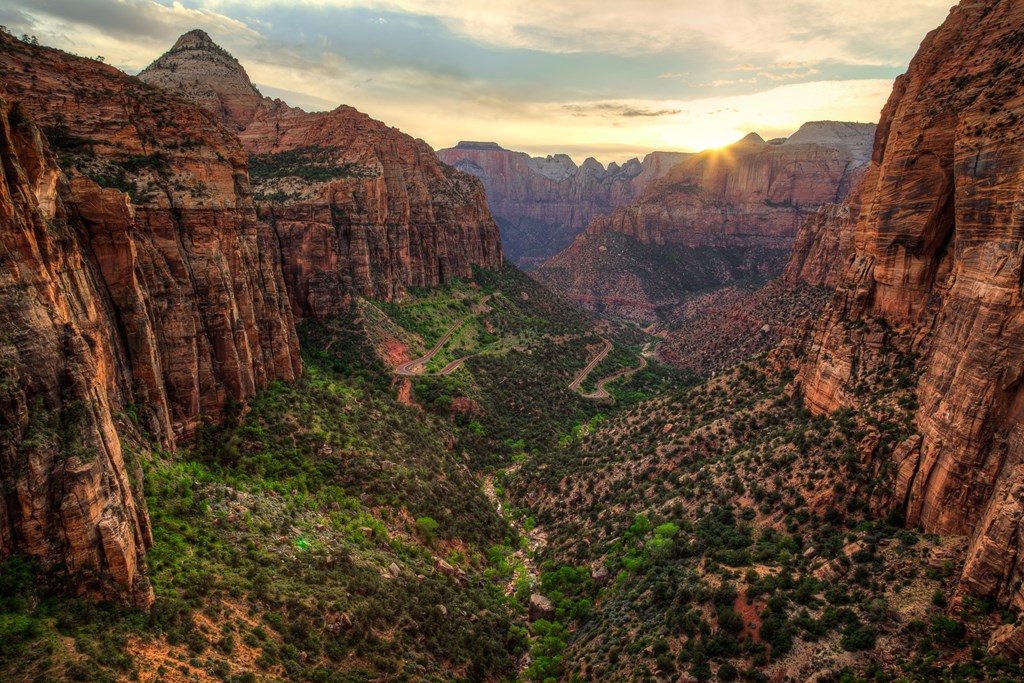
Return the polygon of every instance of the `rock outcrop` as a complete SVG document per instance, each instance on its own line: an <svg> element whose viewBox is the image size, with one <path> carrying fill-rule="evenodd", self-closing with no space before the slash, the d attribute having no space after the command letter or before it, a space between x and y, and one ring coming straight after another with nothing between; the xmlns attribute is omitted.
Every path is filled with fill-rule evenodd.
<svg viewBox="0 0 1024 683"><path fill-rule="evenodd" d="M147 514L139 486L141 464L124 450L114 420L115 412L126 405L118 381L124 360L109 303L102 294L101 275L83 254L76 236L77 221L67 211L60 174L39 132L20 110L0 96L0 296L0 481L4 485L0 506L0 558L18 552L36 556L46 570L64 570L80 593L145 607L154 599L145 572L144 551L152 542Z"/></svg>
<svg viewBox="0 0 1024 683"><path fill-rule="evenodd" d="M153 598L144 577L143 550L151 538L138 484L142 472L128 452L142 430L168 448L190 438L202 419L219 420L230 401L245 399L271 380L292 380L301 370L295 327L280 268L280 254L274 234L257 220L246 171L246 154L237 140L201 109L102 64L22 42L4 33L0 38L0 61L8 97L0 150L4 187L0 202L3 251L0 255L0 401L0 478L5 496L0 500L0 556L19 551L40 557L47 568L65 567L80 592L145 605ZM113 418L130 414L139 425Z"/></svg>
<svg viewBox="0 0 1024 683"><path fill-rule="evenodd" d="M1024 3L1008 0L963 1L940 28L927 37L905 75L899 78L881 117L871 168L861 189L861 206L853 234L853 247L835 297L814 335L801 374L806 405L820 413L856 403L852 388L894 353L918 354L917 433L894 452L893 505L905 507L909 524L921 524L928 532L969 535L971 543L962 583L973 592L1024 608L1024 574L1024 411L1024 262L1021 208L1024 204L1024 90ZM857 322L883 318L893 330L882 339L865 333ZM997 647L1011 651L1024 641L1024 630L1001 635Z"/></svg>
<svg viewBox="0 0 1024 683"><path fill-rule="evenodd" d="M651 184L637 201L593 220L573 244L534 272L538 278L576 300L595 309L635 318L645 305L651 311L669 311L692 292L779 274L787 263L790 247L802 224L825 204L842 202L861 178L870 159L869 149L874 125L827 122L808 123L789 139L771 145L754 133L730 147L700 153L671 168L665 177ZM668 276L642 277L635 265L653 259L665 262L658 272L671 271ZM626 309L616 302L625 299L637 302ZM826 253L807 257L824 262ZM679 285L664 286L673 279Z"/></svg>
<svg viewBox="0 0 1024 683"><path fill-rule="evenodd" d="M330 112L309 113L263 96L252 85L240 64L199 30L183 35L172 49L139 74L140 79L194 100L235 131L251 157L250 172L262 224L275 235L283 258L283 270L293 309L298 316L320 318L338 314L355 294L385 299L400 298L407 287L436 285L457 277L471 277L473 264L488 267L501 265L503 257L498 227L490 216L480 181L439 162L430 146L344 105Z"/></svg>
<svg viewBox="0 0 1024 683"><path fill-rule="evenodd" d="M542 158L504 149L493 142L461 142L456 147L440 150L436 153L442 161L481 179L485 187L488 205L499 224L508 257L524 268L538 265L568 246L592 219L629 203L639 196L650 183L664 176L671 167L693 155L685 153L657 152L649 154L641 161L633 159L621 165L612 162L607 168L590 157L579 167L567 155L561 154Z"/></svg>

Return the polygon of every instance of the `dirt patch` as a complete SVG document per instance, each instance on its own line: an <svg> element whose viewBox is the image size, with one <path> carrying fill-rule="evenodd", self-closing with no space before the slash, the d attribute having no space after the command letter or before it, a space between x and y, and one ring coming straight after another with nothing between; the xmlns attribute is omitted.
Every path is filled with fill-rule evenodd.
<svg viewBox="0 0 1024 683"><path fill-rule="evenodd" d="M417 403L412 396L412 381L407 377L398 377L394 380L393 385L397 390L396 398L400 403L423 410L423 406Z"/></svg>
<svg viewBox="0 0 1024 683"><path fill-rule="evenodd" d="M760 630L762 623L760 616L766 605L763 601L756 599L752 602L748 602L748 598L745 591L737 596L733 609L738 614L742 617L743 623L743 629L738 636L741 641L748 637L756 642L760 642Z"/></svg>

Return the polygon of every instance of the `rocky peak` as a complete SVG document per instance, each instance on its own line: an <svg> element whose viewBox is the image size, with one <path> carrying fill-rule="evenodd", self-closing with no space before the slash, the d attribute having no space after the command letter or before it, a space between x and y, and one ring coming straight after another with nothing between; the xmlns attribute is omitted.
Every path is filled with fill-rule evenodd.
<svg viewBox="0 0 1024 683"><path fill-rule="evenodd" d="M195 48L207 49L222 50L212 39L206 32L200 29L193 29L179 37L169 52L174 52L185 49L197 49Z"/></svg>
<svg viewBox="0 0 1024 683"><path fill-rule="evenodd" d="M181 35L172 48L139 73L138 77L147 83L170 90L174 90L219 115L222 121L232 127L243 129L253 118L263 96L253 84L242 65L228 52L215 43L205 31L196 29Z"/></svg>
<svg viewBox="0 0 1024 683"><path fill-rule="evenodd" d="M755 132L751 132L734 144L745 145L763 145L768 143L759 135Z"/></svg>
<svg viewBox="0 0 1024 683"><path fill-rule="evenodd" d="M787 146L801 144L815 144L821 146L842 148L850 152L858 163L866 163L870 161L873 148L876 125L872 124L830 121L807 122L795 133L782 143Z"/></svg>
<svg viewBox="0 0 1024 683"><path fill-rule="evenodd" d="M184 35L170 51L141 73L139 78L198 103L238 133L238 139L250 156L249 175L264 227L274 232L282 251L284 277L293 310L302 317L320 318L336 315L346 308L353 294L389 299L401 296L407 286L429 286L472 275L472 265L497 266L503 262L498 229L488 211L482 187L476 179L440 164L429 145L343 104L328 112L309 112L260 95L237 60L217 46L200 30ZM303 178L299 167L317 167L317 177ZM469 146L496 147L493 143L467 142Z"/></svg>
<svg viewBox="0 0 1024 683"><path fill-rule="evenodd" d="M553 181L558 182L573 176L576 172L578 168L575 163L568 155L562 154L550 155L544 158L538 157L530 158L527 163L530 168L535 172Z"/></svg>

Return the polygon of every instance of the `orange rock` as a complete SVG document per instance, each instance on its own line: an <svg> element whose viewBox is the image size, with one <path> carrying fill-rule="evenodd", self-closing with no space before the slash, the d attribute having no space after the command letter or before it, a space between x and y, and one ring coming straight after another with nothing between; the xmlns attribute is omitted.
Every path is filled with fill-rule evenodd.
<svg viewBox="0 0 1024 683"><path fill-rule="evenodd" d="M253 173L254 188L265 198L260 203L260 221L279 245L282 269L294 312L301 317L324 318L346 309L353 294L389 299L400 298L408 286L427 286L448 282L454 277L471 278L473 265L497 267L503 260L499 231L488 210L481 182L440 162L428 145L344 105L330 112L309 113L263 96L251 83L242 66L200 30L183 35L173 48L138 75L140 79L194 100L236 132L246 150L277 170L265 178ZM323 171L322 176L302 178L285 173L289 165L315 166ZM275 191L289 196L287 200L267 200Z"/></svg>
<svg viewBox="0 0 1024 683"><path fill-rule="evenodd" d="M920 439L898 450L897 505L906 500L908 524L920 524L929 532L968 535L972 538L963 575L964 584L975 592L1009 602L1024 575L1024 484L1024 298L1022 292L1021 176L1024 171L1024 51L1024 5L1014 2L970 0L953 9L944 25L927 37L905 75L899 78L882 114L871 167L860 191L860 212L853 224L853 248L840 279L837 294L814 334L801 375L806 405L818 413L857 403L850 389L882 361L877 344L849 322L881 317L906 336L905 351L921 353L916 421Z"/></svg>
<svg viewBox="0 0 1024 683"><path fill-rule="evenodd" d="M537 277L587 307L645 320L651 318L654 309L677 305L685 293L720 287L744 279L779 274L787 264L789 249L802 224L825 204L842 200L859 181L869 161L874 125L830 122L808 123L790 139L771 145L754 133L726 148L701 152L672 167L663 178L650 184L640 198L606 216L596 217L574 243L535 271ZM824 267L843 246L825 247L805 235L807 266L795 268L795 279L801 271ZM673 245L662 260L648 247ZM802 279L813 280L810 272Z"/></svg>

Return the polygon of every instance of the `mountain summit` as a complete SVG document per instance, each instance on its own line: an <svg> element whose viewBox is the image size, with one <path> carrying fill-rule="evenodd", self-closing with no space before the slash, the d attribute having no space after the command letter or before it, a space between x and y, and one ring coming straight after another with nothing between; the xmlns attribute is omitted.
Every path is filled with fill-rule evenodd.
<svg viewBox="0 0 1024 683"><path fill-rule="evenodd" d="M170 50L139 74L139 79L185 97L214 114L236 134L250 156L249 175L255 199L263 205L260 217L273 226L288 263L284 274L293 309L300 317L323 318L345 311L352 294L387 299L400 298L408 286L429 286L472 275L474 265L497 266L503 262L499 231L488 210L480 182L441 163L425 143L343 104L330 112L309 112L259 94L240 63L200 29L182 35Z"/></svg>
<svg viewBox="0 0 1024 683"><path fill-rule="evenodd" d="M195 29L180 36L171 49L137 75L141 80L165 89L176 91L205 108L218 114L223 122L234 128L241 130L250 122L263 99L263 95L252 83L243 66L231 54L215 43L207 33L200 29Z"/></svg>

